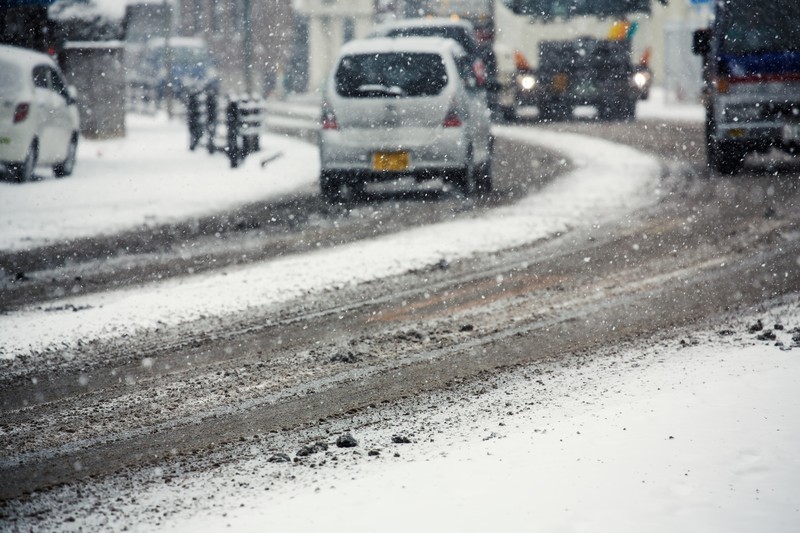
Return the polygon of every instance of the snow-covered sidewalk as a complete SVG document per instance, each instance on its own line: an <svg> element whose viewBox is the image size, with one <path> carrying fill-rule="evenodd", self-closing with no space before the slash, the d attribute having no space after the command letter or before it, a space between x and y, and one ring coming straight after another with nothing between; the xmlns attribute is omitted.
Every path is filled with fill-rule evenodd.
<svg viewBox="0 0 800 533"><path fill-rule="evenodd" d="M653 532L795 532L800 522L800 455L800 344L790 337L800 335L800 307L795 297L788 304L685 337L623 350L611 350L561 363L535 365L515 373L495 391L457 397L451 408L426 409L390 422L380 422L356 435L361 439L360 455L378 449L379 456L350 463L340 458L336 468L278 467L256 457L210 477L190 480L184 495L208 503L207 494L216 493L222 498L168 522L168 530L302 531L393 532L418 531L581 531L626 533ZM794 350L782 350L772 341L759 341L747 328L763 317L766 329L780 323L777 339ZM392 444L393 433L412 434L413 444ZM248 490L220 484L230 479L248 480ZM170 501L166 487L155 496ZM285 483L277 472L297 478ZM262 488L272 480L277 480L269 493ZM432 403L448 404L442 396Z"/></svg>
<svg viewBox="0 0 800 533"><path fill-rule="evenodd" d="M182 531L380 532L433 531L539 531L639 533L647 532L794 533L800 520L800 458L796 451L800 436L800 341L800 299L794 296L768 306L770 310L727 319L699 331L682 330L673 337L540 363L477 383L361 413L350 427L334 423L297 439L271 435L235 446L235 462L193 473L162 465L80 486L68 486L34 497L32 505L56 528L69 516L71 528ZM322 440L329 448L291 463L272 463L273 454L295 455L301 446ZM349 429L358 442L357 448L338 448L334 444L338 434ZM763 319L764 331L749 329Z"/></svg>
<svg viewBox="0 0 800 533"><path fill-rule="evenodd" d="M74 176L56 180L47 168L36 169L41 181L23 184L0 182L0 250L21 250L76 238L109 235L139 227L165 224L220 212L239 205L262 200L296 190L314 187L318 179L319 157L316 147L300 141L278 135L263 135L262 151L250 156L241 168L230 169L228 159L222 154L210 155L199 147L194 153L188 150L188 132L182 119L167 120L166 116L148 117L128 114L128 136L116 141L81 141ZM279 154L278 158L263 167L262 160Z"/></svg>
<svg viewBox="0 0 800 533"><path fill-rule="evenodd" d="M458 398L451 408L427 410L363 431L361 454L377 448L379 457L350 464L340 460L338 468L282 468L297 479L289 484L279 480L270 492L218 485L242 472L224 472L191 484L199 490L200 501L218 486L223 500L171 521L168 530L186 531L232 529L236 531L332 531L363 532L448 531L471 532L493 531L690 532L796 532L800 519L800 455L800 346L786 352L748 332L748 326L763 317L767 328L782 324L777 338L788 346L800 330L800 309L797 299L770 312L719 326L733 335L721 335L718 329L697 332L688 337L620 351L608 351L565 363L529 367L486 395ZM246 480L256 482L279 469L253 458ZM414 433L412 446L392 444L391 436L397 432Z"/></svg>

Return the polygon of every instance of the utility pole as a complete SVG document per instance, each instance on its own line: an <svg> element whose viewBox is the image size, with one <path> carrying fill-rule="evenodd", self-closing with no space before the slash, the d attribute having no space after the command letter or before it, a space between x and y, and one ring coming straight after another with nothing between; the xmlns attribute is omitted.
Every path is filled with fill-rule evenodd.
<svg viewBox="0 0 800 533"><path fill-rule="evenodd" d="M245 87L248 95L253 94L253 64L252 41L252 0L243 0L243 23L244 27L243 52Z"/></svg>
<svg viewBox="0 0 800 533"><path fill-rule="evenodd" d="M166 73L166 107L168 118L173 118L173 108L174 90L173 83L174 79L173 72L173 53L171 39L172 35L173 15L171 5L165 0L164 3L164 17L167 26L166 30L164 46L164 61Z"/></svg>

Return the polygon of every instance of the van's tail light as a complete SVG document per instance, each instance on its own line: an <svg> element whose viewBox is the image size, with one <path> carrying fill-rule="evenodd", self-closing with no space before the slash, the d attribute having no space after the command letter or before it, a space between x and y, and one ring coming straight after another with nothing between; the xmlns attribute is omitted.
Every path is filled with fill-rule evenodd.
<svg viewBox="0 0 800 533"><path fill-rule="evenodd" d="M329 104L325 103L322 109L322 130L338 130L339 128L338 122L332 107Z"/></svg>
<svg viewBox="0 0 800 533"><path fill-rule="evenodd" d="M457 106L455 102L453 102L450 107L444 119L443 124L443 128L457 128L462 126L463 122L460 117L457 110Z"/></svg>
<svg viewBox="0 0 800 533"><path fill-rule="evenodd" d="M28 116L30 109L30 103L20 103L16 106L13 118L13 123L19 123L25 121Z"/></svg>

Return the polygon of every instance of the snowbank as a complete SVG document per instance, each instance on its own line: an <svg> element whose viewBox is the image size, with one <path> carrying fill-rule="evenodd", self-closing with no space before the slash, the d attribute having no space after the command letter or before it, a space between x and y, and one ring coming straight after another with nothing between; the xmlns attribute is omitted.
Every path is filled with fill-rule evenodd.
<svg viewBox="0 0 800 533"><path fill-rule="evenodd" d="M70 239L116 233L149 225L159 225L223 211L242 204L262 200L315 185L318 178L319 158L317 149L309 144L276 135L263 135L262 151L249 157L241 168L232 170L223 154L210 155L201 149L193 152L188 151L188 131L183 121L128 115L128 137L116 141L81 141L74 175L61 180L52 179L49 169L37 168L41 181L21 185L0 181L0 250L28 249ZM264 168L261 160L279 153L283 155Z"/></svg>

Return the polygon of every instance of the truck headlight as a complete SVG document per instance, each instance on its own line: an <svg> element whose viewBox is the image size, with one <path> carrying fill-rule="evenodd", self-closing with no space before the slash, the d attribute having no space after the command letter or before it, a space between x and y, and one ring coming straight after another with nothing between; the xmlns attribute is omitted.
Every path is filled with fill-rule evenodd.
<svg viewBox="0 0 800 533"><path fill-rule="evenodd" d="M633 81L635 85L638 89L645 89L649 82L649 75L644 72L636 72L633 77Z"/></svg>
<svg viewBox="0 0 800 533"><path fill-rule="evenodd" d="M527 74L519 77L518 82L520 86L523 90L530 91L535 87L536 83L536 79L533 75Z"/></svg>

